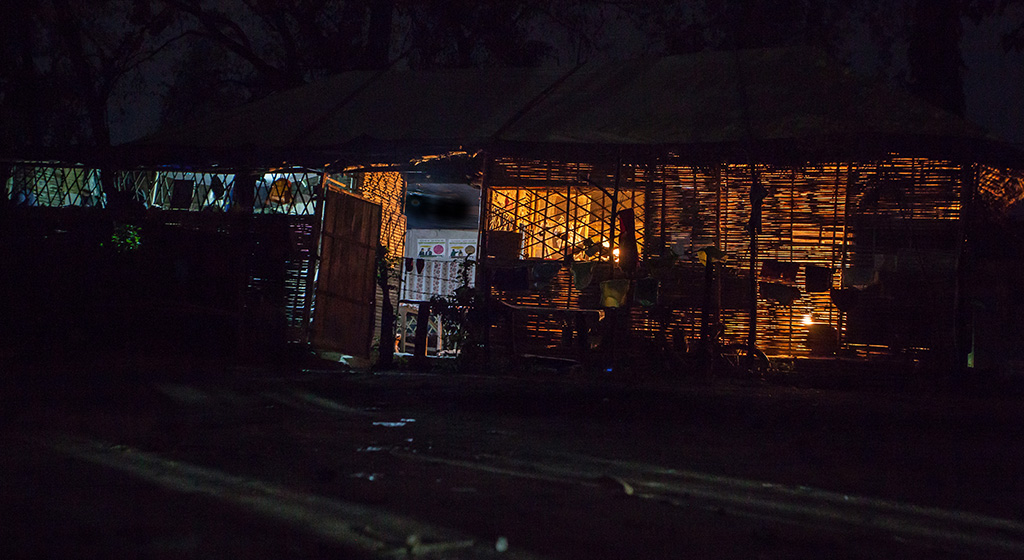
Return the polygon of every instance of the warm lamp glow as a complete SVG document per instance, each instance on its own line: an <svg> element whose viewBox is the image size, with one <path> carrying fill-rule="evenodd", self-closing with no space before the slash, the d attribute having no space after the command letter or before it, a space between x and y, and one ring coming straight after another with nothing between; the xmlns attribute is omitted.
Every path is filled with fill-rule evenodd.
<svg viewBox="0 0 1024 560"><path fill-rule="evenodd" d="M804 316L802 320L802 324L808 326L813 324L813 320L811 315L809 314Z"/></svg>

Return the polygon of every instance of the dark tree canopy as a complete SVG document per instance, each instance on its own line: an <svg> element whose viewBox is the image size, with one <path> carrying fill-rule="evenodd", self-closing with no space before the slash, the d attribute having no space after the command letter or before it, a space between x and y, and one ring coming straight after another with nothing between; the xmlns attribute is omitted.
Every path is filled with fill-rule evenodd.
<svg viewBox="0 0 1024 560"><path fill-rule="evenodd" d="M401 16L408 26L408 30L402 42L402 54L413 67L473 67L485 65L534 66L542 62L551 51L552 45L529 36L530 24L544 14L541 2L511 2L500 0L425 0L418 2L407 2L402 6Z"/></svg>
<svg viewBox="0 0 1024 560"><path fill-rule="evenodd" d="M92 0L88 2L74 2L70 0L43 0L35 3L13 3L1 18L4 40L0 49L0 65L3 69L0 79L0 122L6 136L18 144L66 144L73 143L106 145L110 143L109 105L112 93L119 87L124 87L134 71L160 51L160 37L166 30L171 18L166 11L150 11L129 0Z"/></svg>
<svg viewBox="0 0 1024 560"><path fill-rule="evenodd" d="M963 63L960 47L960 41L963 32L961 20L961 6L959 0L917 0L908 45L908 85L912 92L937 106L962 116L967 108L964 96L962 71Z"/></svg>
<svg viewBox="0 0 1024 560"><path fill-rule="evenodd" d="M705 0L698 2L677 0L227 0L44 0L10 3L0 21L0 122L5 142L20 144L110 143L111 106L131 111L138 96L162 95L162 122L177 122L198 117L331 74L352 69L380 69L395 65L423 68L490 66L534 66L547 63L576 64L592 58L686 53L710 49L812 45L844 60L852 43L871 40L882 57L907 52L906 84L920 95L946 109L962 114L964 106L960 42L964 18L1015 17L1002 42L1006 49L1024 49L1024 0Z"/></svg>

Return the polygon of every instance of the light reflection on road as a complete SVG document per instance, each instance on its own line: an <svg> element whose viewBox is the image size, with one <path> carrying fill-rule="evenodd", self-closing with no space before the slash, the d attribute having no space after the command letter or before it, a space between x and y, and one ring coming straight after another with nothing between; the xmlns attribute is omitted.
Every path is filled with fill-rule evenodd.
<svg viewBox="0 0 1024 560"><path fill-rule="evenodd" d="M389 427L402 427L407 425L407 424L415 422L415 419L409 418L403 418L397 421L375 421L372 423L374 426Z"/></svg>
<svg viewBox="0 0 1024 560"><path fill-rule="evenodd" d="M930 545L939 544L983 551L1024 554L1024 524L1011 520L965 512L926 507L860 496L852 496L804 486L791 486L667 468L640 463L608 460L569 453L556 453L527 460L492 455L478 454L468 460L417 453L409 453L395 449L391 455L410 460L429 462L505 476L543 481L613 488L628 495L678 506L704 508L750 518L816 527L824 530L847 529L865 529L898 539Z"/></svg>
<svg viewBox="0 0 1024 560"><path fill-rule="evenodd" d="M370 554L389 557L426 555L460 551L460 557L475 558L477 552L487 558L493 545L477 542L452 530L433 526L413 519L363 505L295 491L260 480L233 475L217 470L165 458L156 454L129 447L58 434L34 439L34 443L55 452L123 472L165 488L184 493L200 494L230 502L245 509L301 528L329 540ZM504 556L511 559L535 558L523 551L507 551ZM357 477L376 480L378 473L357 473Z"/></svg>

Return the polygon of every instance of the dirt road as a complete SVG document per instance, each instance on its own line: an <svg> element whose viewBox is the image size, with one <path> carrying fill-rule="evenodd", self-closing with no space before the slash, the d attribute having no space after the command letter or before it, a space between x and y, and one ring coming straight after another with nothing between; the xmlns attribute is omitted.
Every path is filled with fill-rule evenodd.
<svg viewBox="0 0 1024 560"><path fill-rule="evenodd" d="M991 558L1024 556L1024 495L1017 477L1024 458L1018 402L765 387L642 385L573 380L406 374L371 375L333 372L227 382L139 384L127 393L35 399L6 428L2 494L5 557L254 557L627 558Z"/></svg>

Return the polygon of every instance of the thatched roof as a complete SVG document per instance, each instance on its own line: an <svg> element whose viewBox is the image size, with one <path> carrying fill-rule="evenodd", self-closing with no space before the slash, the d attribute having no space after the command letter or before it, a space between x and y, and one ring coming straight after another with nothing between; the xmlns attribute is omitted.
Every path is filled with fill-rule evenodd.
<svg viewBox="0 0 1024 560"><path fill-rule="evenodd" d="M710 158L755 152L795 158L848 156L865 151L937 150L963 156L990 141L979 127L895 89L869 83L843 71L818 52L805 49L772 49L702 53L641 60L595 63L572 69L518 69L496 68L424 71L396 70L345 73L289 91L277 93L214 118L166 130L132 144L152 152L173 151L200 159L225 161L246 156L294 158L325 163L331 161L370 162L457 149L498 153L533 152L586 154L675 152Z"/></svg>

